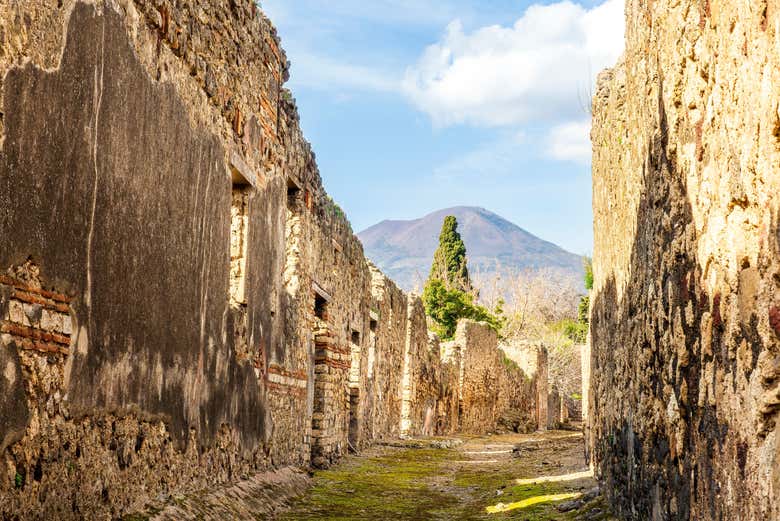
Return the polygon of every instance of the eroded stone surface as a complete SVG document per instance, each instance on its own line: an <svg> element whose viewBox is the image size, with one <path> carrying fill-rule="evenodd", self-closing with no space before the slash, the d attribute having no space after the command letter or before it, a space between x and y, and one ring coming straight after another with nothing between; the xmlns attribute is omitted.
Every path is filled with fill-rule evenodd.
<svg viewBox="0 0 780 521"><path fill-rule="evenodd" d="M775 2L628 1L626 52L621 64L601 74L594 100L594 146L595 285L592 303L589 411L590 442L596 467L614 506L624 519L774 519L780 517L780 450L777 419L780 412L780 350L775 324L780 264L778 228L780 65L780 13Z"/></svg>
<svg viewBox="0 0 780 521"><path fill-rule="evenodd" d="M532 431L544 425L537 423L535 416L538 401L547 397L546 361L542 360L542 366L536 369L544 376L529 377L498 348L498 338L496 333L486 325L469 321L462 321L458 326L455 343L461 349L461 415L460 423L462 431L476 433L497 430L501 427L518 432Z"/></svg>

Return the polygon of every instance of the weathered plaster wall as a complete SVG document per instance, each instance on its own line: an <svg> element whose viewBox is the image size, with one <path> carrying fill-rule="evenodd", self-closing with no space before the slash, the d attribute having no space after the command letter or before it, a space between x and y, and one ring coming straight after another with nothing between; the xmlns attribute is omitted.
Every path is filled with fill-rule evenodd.
<svg viewBox="0 0 780 521"><path fill-rule="evenodd" d="M8 287L19 293L38 286L66 297L72 332L68 348L56 354L26 342L39 336L35 331L4 332L2 349L15 353L23 370L27 399L16 401L12 418L29 420L12 424L0 494L3 511L39 513L43 517L90 516L104 508L119 513L143 498L127 492L142 489L150 475L158 475L151 493L166 492L189 480L194 485L229 479L235 473L266 464L263 449L270 426L262 401L264 391L252 368L236 359L234 337L228 333L235 318L227 304L231 189L226 146L215 131L192 124L212 108L203 103L186 108L174 82L159 82L139 56L164 55L168 48L149 47L127 35L150 30L132 3L120 8L68 3L58 10L50 2L4 4L2 18L8 45L3 45L3 141L0 166L2 208L0 266L10 269ZM189 451L200 452L204 463L199 471L182 470ZM16 270L30 258L40 271L33 275ZM258 312L269 304L257 298ZM262 266L274 260L263 255ZM32 298L32 306L46 306Z"/></svg>
<svg viewBox="0 0 780 521"><path fill-rule="evenodd" d="M8 2L0 4L0 74L2 87L0 189L0 265L10 270L0 286L4 378L0 381L3 475L0 485L0 510L50 518L121 514L143 505L147 498L225 483L254 471L289 464L305 466L310 460L315 389L313 282L331 293L330 322L338 348L349 347L353 330L364 336L369 327L370 277L359 242L324 193L311 151L298 129L296 109L281 86L286 77L286 61L270 24L250 1L205 0L185 3L139 1L94 2ZM349 426L347 372L341 370L332 409L333 443L326 449L338 455L346 449ZM359 369L364 373L365 357L358 351ZM230 229L242 221L245 233ZM237 183L247 196L236 198Z"/></svg>
<svg viewBox="0 0 780 521"><path fill-rule="evenodd" d="M591 331L589 437L595 464L611 502L623 519L780 519L780 444L777 418L780 413L780 334L778 202L780 151L780 7L776 1L737 2L657 1L627 1L626 55L617 67L601 75L594 101L593 158L595 238Z"/></svg>

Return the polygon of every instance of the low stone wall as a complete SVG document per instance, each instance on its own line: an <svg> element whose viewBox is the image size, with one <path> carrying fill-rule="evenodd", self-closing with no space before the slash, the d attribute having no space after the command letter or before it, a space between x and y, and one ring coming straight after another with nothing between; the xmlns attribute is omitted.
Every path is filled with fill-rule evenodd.
<svg viewBox="0 0 780 521"><path fill-rule="evenodd" d="M550 414L553 414L553 421L558 421L554 418L557 413L550 411L549 397L551 390L551 380L549 372L549 354L547 348L540 342L523 342L500 346L507 357L516 364L525 374L535 382L533 393L533 399L535 406L533 413L533 421L529 422L527 430L531 430L531 423L535 429L547 430L551 420Z"/></svg>
<svg viewBox="0 0 780 521"><path fill-rule="evenodd" d="M487 324L470 321L462 321L458 326L455 342L460 351L461 362L460 409L460 424L462 432L475 433L493 432L499 428L499 424L505 416L511 415L510 423L517 429L525 430L528 425L535 425L536 396L537 388L536 380L529 378L524 371L498 348L498 336Z"/></svg>

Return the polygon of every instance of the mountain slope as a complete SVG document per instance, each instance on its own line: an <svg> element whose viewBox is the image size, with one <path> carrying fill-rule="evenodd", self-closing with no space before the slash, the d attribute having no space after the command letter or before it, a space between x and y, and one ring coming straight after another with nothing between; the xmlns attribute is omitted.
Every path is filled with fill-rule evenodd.
<svg viewBox="0 0 780 521"><path fill-rule="evenodd" d="M468 250L469 268L474 277L484 279L496 273L515 273L530 269L549 268L580 279L583 271L582 258L535 236L503 218L482 208L468 207L456 207L438 211L419 219L407 221L392 220L384 221L357 234L364 246L368 258L406 290L420 289L429 272L434 252L438 244L438 238L444 218L452 214L458 219L459 229Z"/></svg>

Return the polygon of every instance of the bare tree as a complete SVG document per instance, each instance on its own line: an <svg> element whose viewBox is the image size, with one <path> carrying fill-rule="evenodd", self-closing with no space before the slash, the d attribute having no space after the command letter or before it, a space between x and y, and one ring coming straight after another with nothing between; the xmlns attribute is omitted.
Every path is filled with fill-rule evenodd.
<svg viewBox="0 0 780 521"><path fill-rule="evenodd" d="M550 334L550 328L566 319L576 317L577 304L579 300L576 278L559 270L546 268L535 270L526 270L509 278L508 282L498 285L495 291L501 293L501 297L505 303L505 315L507 319L503 334L508 341L517 340L542 340Z"/></svg>
<svg viewBox="0 0 780 521"><path fill-rule="evenodd" d="M482 304L494 310L498 303L503 302L505 320L502 335L507 352L517 351L518 346L543 345L549 352L549 382L556 385L566 398L580 391L580 352L574 341L567 334L565 323L574 324L577 320L577 306L582 295L581 284L576 277L561 270L546 268L536 270L530 269L514 274L499 270L490 277L478 276Z"/></svg>

